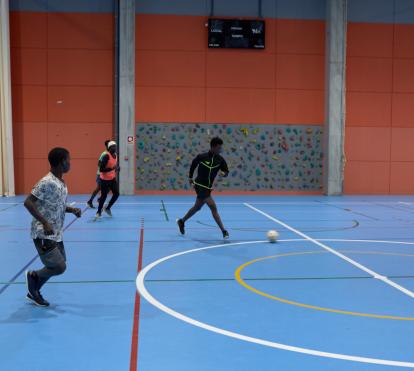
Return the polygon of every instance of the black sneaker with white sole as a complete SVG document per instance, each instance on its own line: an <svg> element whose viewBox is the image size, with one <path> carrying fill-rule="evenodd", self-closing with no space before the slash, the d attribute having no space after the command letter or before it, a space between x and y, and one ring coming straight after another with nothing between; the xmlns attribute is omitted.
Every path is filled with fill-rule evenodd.
<svg viewBox="0 0 414 371"><path fill-rule="evenodd" d="M26 271L26 284L28 292L33 298L37 293L38 292L37 287L38 280L37 275L35 272L31 271Z"/></svg>
<svg viewBox="0 0 414 371"><path fill-rule="evenodd" d="M225 240L229 239L229 234L227 230L223 230L222 232L223 236L223 240L224 238Z"/></svg>
<svg viewBox="0 0 414 371"><path fill-rule="evenodd" d="M46 299L45 300L41 294L40 289L38 292L38 296L42 302L43 302L45 306L49 306L50 304Z"/></svg>
<svg viewBox="0 0 414 371"><path fill-rule="evenodd" d="M35 304L35 305L43 307L47 307L50 305L48 301L44 299L40 293L41 292L37 292L35 295L31 295L29 292L26 296L26 298Z"/></svg>

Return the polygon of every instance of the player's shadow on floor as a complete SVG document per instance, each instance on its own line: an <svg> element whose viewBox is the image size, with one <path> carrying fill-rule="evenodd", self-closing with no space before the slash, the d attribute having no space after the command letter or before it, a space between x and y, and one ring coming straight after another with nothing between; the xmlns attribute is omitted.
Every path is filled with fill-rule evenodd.
<svg viewBox="0 0 414 371"><path fill-rule="evenodd" d="M75 317L91 318L111 321L116 320L123 321L130 316L130 309L128 305L124 304L117 305L109 304L78 305L66 303L52 304L48 307L39 307L28 302L23 305L14 312L10 314L8 318L0 319L0 324L25 323L34 323L66 316Z"/></svg>
<svg viewBox="0 0 414 371"><path fill-rule="evenodd" d="M198 243L203 244L206 246L215 245L229 244L233 242L235 242L234 241L219 239L211 239L207 240L207 239L187 238L190 240Z"/></svg>
<svg viewBox="0 0 414 371"><path fill-rule="evenodd" d="M59 314L59 310L52 306L48 307L49 308L38 307L30 303L26 303L12 313L10 313L9 317L4 319L0 319L0 324L25 323L35 323L44 320L50 319L57 318Z"/></svg>

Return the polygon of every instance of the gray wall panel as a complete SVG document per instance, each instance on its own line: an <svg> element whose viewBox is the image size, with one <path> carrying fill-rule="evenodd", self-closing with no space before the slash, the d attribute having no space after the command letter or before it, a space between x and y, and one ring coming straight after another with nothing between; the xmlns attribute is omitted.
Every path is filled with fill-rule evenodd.
<svg viewBox="0 0 414 371"><path fill-rule="evenodd" d="M395 3L395 22L397 23L414 24L414 1L412 0L396 0Z"/></svg>
<svg viewBox="0 0 414 371"><path fill-rule="evenodd" d="M83 12L106 13L112 13L114 6L114 0L10 0L9 3L11 11L22 11L45 12Z"/></svg>
<svg viewBox="0 0 414 371"><path fill-rule="evenodd" d="M47 12L47 5L48 1L46 0L10 0L9 3L9 7L10 11L24 11L43 12Z"/></svg>
<svg viewBox="0 0 414 371"><path fill-rule="evenodd" d="M325 4L326 0L262 0L262 16L266 18L288 18L311 19L325 19ZM166 1L136 0L136 8L138 13L159 14L203 15L207 16L210 14L211 0L180 0ZM214 15L218 17L220 16L239 17L258 17L258 0L214 0Z"/></svg>
<svg viewBox="0 0 414 371"><path fill-rule="evenodd" d="M136 0L136 12L146 14L160 14L183 15L204 16L209 14L210 4L209 0L141 0Z"/></svg>
<svg viewBox="0 0 414 371"><path fill-rule="evenodd" d="M243 17L259 17L258 5L260 3L256 0L215 0L214 11L215 16Z"/></svg>
<svg viewBox="0 0 414 371"><path fill-rule="evenodd" d="M277 18L298 19L326 19L326 0L277 0L277 5L276 14Z"/></svg>
<svg viewBox="0 0 414 371"><path fill-rule="evenodd" d="M384 23L394 23L394 0L348 0L348 21L353 22L361 22Z"/></svg>

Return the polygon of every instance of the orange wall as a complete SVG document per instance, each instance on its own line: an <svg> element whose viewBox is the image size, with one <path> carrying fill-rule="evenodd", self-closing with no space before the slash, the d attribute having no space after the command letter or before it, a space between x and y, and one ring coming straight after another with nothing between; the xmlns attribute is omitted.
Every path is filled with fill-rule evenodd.
<svg viewBox="0 0 414 371"><path fill-rule="evenodd" d="M136 122L197 122L299 124L324 124L324 21L310 20L266 19L266 51L207 49L206 17L145 14L137 14L136 19ZM10 12L14 141L17 193L27 193L38 179L48 171L47 151L55 146L65 146L72 152L73 168L68 178L71 193L89 193L93 187L97 156L101 150L103 141L113 134L113 19L112 14L24 12ZM351 22L348 27L347 74L347 104L345 149L347 161L345 169L345 193L388 194L412 193L414 187L414 152L412 144L414 130L414 25Z"/></svg>
<svg viewBox="0 0 414 371"><path fill-rule="evenodd" d="M266 19L266 49L261 51L255 50L207 49L207 28L204 26L208 17L137 14L136 22L136 122L211 122L234 123L305 124L322 125L324 120L324 21Z"/></svg>
<svg viewBox="0 0 414 371"><path fill-rule="evenodd" d="M136 122L196 122L251 123L322 125L324 121L324 22L315 20L266 19L266 51L207 49L206 17L145 14L136 14ZM97 157L102 148L103 141L111 136L113 116L113 18L111 14L25 12L11 12L12 75L16 180L17 193L27 193L38 179L48 171L47 151L55 146L65 146L72 152L73 166L67 179L71 193L89 193L94 186Z"/></svg>
<svg viewBox="0 0 414 371"><path fill-rule="evenodd" d="M348 28L347 73L347 108L345 145L347 161L345 171L345 193L386 194L412 194L414 189L414 152L412 143L414 138L414 46L414 25L354 23L349 23Z"/></svg>
<svg viewBox="0 0 414 371"><path fill-rule="evenodd" d="M96 173L97 159L103 147L103 142L112 135L113 109L113 14L25 12L11 12L10 20L13 106L13 117L16 193L29 193L35 182L48 172L47 152L55 146L67 147L72 154L72 169L67 177L70 193L89 193L95 185L94 173Z"/></svg>

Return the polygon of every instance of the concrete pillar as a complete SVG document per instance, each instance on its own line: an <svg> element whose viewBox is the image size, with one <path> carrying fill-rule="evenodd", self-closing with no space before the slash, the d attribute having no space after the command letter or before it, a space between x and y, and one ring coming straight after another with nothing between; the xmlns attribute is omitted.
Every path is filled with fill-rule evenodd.
<svg viewBox="0 0 414 371"><path fill-rule="evenodd" d="M13 141L12 128L12 110L10 60L10 42L9 19L9 0L0 0L0 196L14 196L15 192L14 173Z"/></svg>
<svg viewBox="0 0 414 371"><path fill-rule="evenodd" d="M135 0L119 0L119 57L118 64L119 72L118 101L119 113L118 117L119 127L118 137L119 159L121 170L119 175L120 193L126 195L133 195L135 191L135 92Z"/></svg>
<svg viewBox="0 0 414 371"><path fill-rule="evenodd" d="M345 74L346 52L347 7L347 0L327 0L326 37L326 58L325 67L326 81L325 104L324 154L324 190L327 195L338 195L342 194L343 188L345 159L344 152L345 103Z"/></svg>

